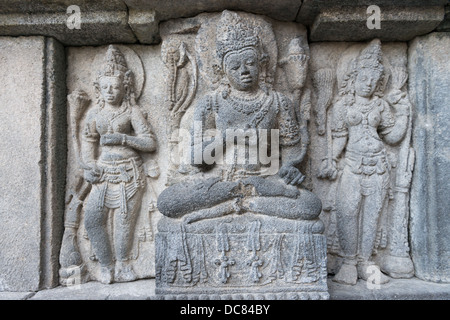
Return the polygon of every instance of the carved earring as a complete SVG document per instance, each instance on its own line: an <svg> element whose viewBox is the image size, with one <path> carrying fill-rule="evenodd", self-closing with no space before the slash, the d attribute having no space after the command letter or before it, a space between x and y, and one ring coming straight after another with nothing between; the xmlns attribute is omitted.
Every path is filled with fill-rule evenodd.
<svg viewBox="0 0 450 320"><path fill-rule="evenodd" d="M259 61L260 71L259 78L260 88L267 94L265 95L269 95L269 88L270 84L268 83L267 66L268 68L269 57L266 53L261 53L261 57Z"/></svg>
<svg viewBox="0 0 450 320"><path fill-rule="evenodd" d="M96 97L96 102L97 104L100 108L101 110L104 106L105 102L103 98L101 93L99 84L98 82L94 82L93 85L94 85L94 89Z"/></svg>
<svg viewBox="0 0 450 320"><path fill-rule="evenodd" d="M222 92L222 97L223 99L227 99L228 95L229 97L230 91L230 85L228 84L226 84L226 86Z"/></svg>
<svg viewBox="0 0 450 320"><path fill-rule="evenodd" d="M380 77L374 91L374 95L379 97L383 97L384 96L384 92L386 88L388 80L389 80L389 75L387 75L383 72Z"/></svg>
<svg viewBox="0 0 450 320"><path fill-rule="evenodd" d="M229 96L231 90L230 86L231 87L229 82L226 76L225 77L225 73L223 73L223 76L221 82L221 87L223 87L223 89L221 93L223 99L227 99L228 95Z"/></svg>

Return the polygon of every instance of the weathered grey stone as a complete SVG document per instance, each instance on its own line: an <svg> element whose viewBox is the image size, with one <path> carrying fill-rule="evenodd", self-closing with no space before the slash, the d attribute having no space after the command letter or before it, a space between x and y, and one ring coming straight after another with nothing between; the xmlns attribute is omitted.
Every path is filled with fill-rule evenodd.
<svg viewBox="0 0 450 320"><path fill-rule="evenodd" d="M417 36L425 34L432 31L440 24L444 17L444 9L442 6L436 7L380 7L381 14L380 27L371 29L367 26L368 20L371 15L367 13L367 6L351 7L342 7L338 9L332 7L323 9L320 14L318 14L311 27L310 41L366 41L374 38L378 38L384 41L407 41L412 39Z"/></svg>
<svg viewBox="0 0 450 320"><path fill-rule="evenodd" d="M91 282L75 287L68 288L64 287L60 287L49 290L43 290L36 293L26 292L0 292L0 300L119 300L154 300L159 298L155 295L155 279L149 279L126 283L117 283L109 285L105 285L97 282ZM439 284L425 281L415 278L411 279L394 279L388 284L379 287L371 286L366 282L361 280L354 286L349 286L337 283L329 279L328 284L330 295L330 300L450 300L450 284Z"/></svg>
<svg viewBox="0 0 450 320"><path fill-rule="evenodd" d="M449 32L450 30L450 5L447 5L445 8L445 15L444 19L441 23L436 29L436 31L441 32Z"/></svg>
<svg viewBox="0 0 450 320"><path fill-rule="evenodd" d="M65 12L67 8L72 5L77 5L84 11L92 10L93 11L120 11L127 8L122 0L95 1L87 0L77 0L76 2L69 0L60 0L56 1L52 0L37 0L33 1L23 0L0 0L0 13L44 13Z"/></svg>
<svg viewBox="0 0 450 320"><path fill-rule="evenodd" d="M1 136L0 177L1 208L0 215L3 222L0 228L0 291L34 291L43 288L57 285L58 251L62 228L61 211L64 199L63 190L64 183L65 139L62 134L65 130L65 87L64 82L65 60L63 47L53 39L38 37L25 37L13 38L1 37L0 42L0 69L3 85L0 90Z"/></svg>
<svg viewBox="0 0 450 320"><path fill-rule="evenodd" d="M358 1L350 0L341 0L337 1L333 0L303 0L302 5L298 13L296 21L309 26L313 24L317 16L323 11L332 8L333 8L338 16L341 9L360 7L364 6L366 8L372 5L377 5L383 10L386 8L399 7L403 8L412 7L410 8L418 7L443 6L447 4L448 0L431 0L427 1L417 0L356 0Z"/></svg>
<svg viewBox="0 0 450 320"><path fill-rule="evenodd" d="M0 300L26 300L32 297L35 293L33 292L0 292Z"/></svg>
<svg viewBox="0 0 450 320"><path fill-rule="evenodd" d="M112 244L109 240L93 242L93 229L87 233L86 228L94 228L101 232L101 228L95 224L86 222L85 213L89 206L86 202L91 186L85 179L79 157L86 153L86 148L82 153L80 147L87 144L81 140L86 124L86 113L94 114L101 109L96 98L101 96L95 83L99 81L98 72L108 70L103 68L106 57L114 55L116 63L123 63L123 58L134 79L134 99L138 105L132 105L133 110L142 112L151 127L158 144L155 152L142 152L136 149L138 162L143 161L144 170L139 180L147 186L143 191L142 198L136 205L136 227L129 226L130 230L128 241L133 242L131 258L128 262L138 279L153 277L154 273L154 235L156 231L156 224L160 216L156 208L156 198L165 186L167 166L167 135L166 122L168 110L160 106L165 99L165 69L160 57L160 46L116 45L109 48L104 46L98 47L73 47L68 49L68 62L67 83L70 103L69 108L67 180L67 203L65 217L66 234L61 253L61 282L66 285L92 280L101 280L101 268L98 257L99 250ZM114 216L120 217L120 209L111 209L108 220L112 222ZM102 148L93 138L90 146L98 150ZM126 140L132 140L137 133L128 132ZM107 227L107 234L114 239L114 233L111 228ZM111 253L114 261L117 252L113 249ZM96 187L97 189L106 184L99 182ZM86 110L76 109L78 103ZM127 200L132 201L138 196L137 194ZM99 159L95 158L99 165L103 165ZM104 157L111 153L104 151ZM124 281L117 278L112 281ZM123 130L116 127L113 130ZM103 111L98 118L103 116ZM121 120L126 121L124 116Z"/></svg>
<svg viewBox="0 0 450 320"><path fill-rule="evenodd" d="M67 185L67 207L65 221L65 231L61 253L61 284L72 285L72 281L77 281L74 267L78 273L79 281L84 282L86 270L93 278L105 283L132 281L142 276L134 270L133 264L139 256L137 222L142 207L147 220L150 213L148 204L141 205L149 173L144 168L141 154L156 151L156 138L138 103L144 80L142 61L134 51L125 47L124 54L118 47L110 45L103 55L103 59L94 60L91 68L99 73L93 74L91 88L95 93L95 100L78 87L68 95L69 119L69 130L72 170ZM83 237L81 230L85 230L84 238L88 238L91 252L84 256L78 239ZM89 260L97 261L97 274L86 265ZM151 225L144 225L143 237L152 236Z"/></svg>
<svg viewBox="0 0 450 320"><path fill-rule="evenodd" d="M152 44L160 42L159 29L159 21L155 10L145 11L138 10L134 9L130 9L128 12L129 14L128 23L132 29L136 37L141 44Z"/></svg>
<svg viewBox="0 0 450 320"><path fill-rule="evenodd" d="M31 297L28 297L28 300L146 300L155 298L155 283L154 279L123 283L116 283L109 285L102 284L98 282L89 282L78 286L66 287L59 287L49 290L41 290ZM1 292L0 294L0 300L2 297Z"/></svg>
<svg viewBox="0 0 450 320"><path fill-rule="evenodd" d="M425 283L419 279L397 280L415 275L428 281L449 282L449 220L444 208L448 208L448 111L448 34L438 33L412 40L407 64L408 45L402 42L432 30L448 31L448 1L329 0L235 1L212 0L168 1L119 0L101 1L0 0L0 35L36 35L53 37L0 38L0 77L4 84L0 91L0 195L0 299L85 299L222 298L313 298L352 299L448 299L450 292L447 284ZM180 164L177 153L189 139L194 120L205 120L204 129L248 126L252 113L258 116L252 120L270 119L291 137L301 136L294 165L280 170L280 179L236 175L235 167L226 172L208 163ZM231 64L222 57L242 63L245 53L233 54L239 46L222 38L216 43L216 29L222 9L243 10L238 14L252 23L264 45L258 49L259 80L264 93L255 97L257 103L248 102L245 85L236 91L234 85L249 81L231 77ZM384 66L384 77L374 101L383 101L385 110L390 108L396 128L409 113L408 94L413 94L414 146L417 152L412 200L408 197L415 155L411 145L411 116L406 129L391 129L400 138L384 142L386 116L367 117L369 104L361 103L345 87L364 67L358 66L359 52L370 54L379 51L379 61L369 61L374 70ZM106 55L115 61L108 71L131 67L134 77L123 69L124 87L137 89L129 101L138 103L144 119L136 132L136 118L122 119L106 130L93 125L116 118L114 114L85 117L80 108L84 106L89 113L101 102L102 93L93 85L98 67ZM133 161L143 162L143 175L116 161L127 142L140 137L146 122L152 125L157 151L139 150ZM87 122L90 143L121 145L117 148L105 148L101 155L115 161L101 164L101 177L119 185L120 196L103 181L95 181L96 171L83 165L82 156L98 147L79 142ZM342 133L332 115L343 116L362 112L364 124L347 121L351 128L341 157L331 151ZM366 25L369 5L381 6L381 29L369 29ZM111 226L91 217L107 208L116 211L115 218L131 213L137 219L110 219ZM341 199L362 198L358 224L344 215L352 210ZM366 152L369 144L355 148L360 137L382 141L384 155ZM258 113L265 108L295 110L297 123L292 119ZM72 29L67 24L71 4L80 7L81 29ZM92 282L80 285L89 280L108 282L127 281L156 276L158 296L154 293L155 280L108 285ZM326 248L330 274L342 273L334 279L355 286L346 285L326 281ZM344 174L355 183L348 183L340 176L345 166L364 173ZM147 186L136 191L126 188L134 178ZM349 43L376 38L383 40L380 51L375 43ZM341 114L332 109L344 101L350 108ZM113 130L120 134L120 141L105 142ZM372 265L392 278L363 269ZM55 286L59 281L70 287L33 292ZM308 46L306 28L293 20L309 26L312 44ZM86 201L97 186L97 201ZM67 48L68 70L65 78L65 46L78 46ZM287 186L281 177L304 188ZM104 82L111 87L117 73ZM379 280L383 283L380 288L368 289ZM155 44L162 39L162 45L147 46L126 44ZM351 154L356 150L359 162L355 164ZM315 194L324 202L323 211L318 219L321 203ZM369 216L378 221L368 224L365 218ZM409 68L409 90L405 87ZM137 143L129 149L143 149ZM408 245L412 245L413 266ZM202 151L211 146L207 140ZM113 46L86 47L121 43ZM408 225L410 203L412 216ZM379 79L371 73L369 79ZM355 275L368 281L356 280Z"/></svg>
<svg viewBox="0 0 450 320"><path fill-rule="evenodd" d="M165 216L159 221L156 242L156 293L164 297L204 299L209 296L218 298L327 299L325 238L322 234L323 224L318 218L322 204L313 193L300 186L305 178L297 167L303 162L309 142L307 127L310 109L309 91L305 89L309 56L305 28L299 24L277 22L261 16L225 10L220 14L205 14L189 19L169 22L162 27L162 57L169 71L167 84L170 106L169 132L186 126L192 130L181 131L175 139L170 152L176 152L175 143L183 136L193 136L187 148L193 151L193 162L190 158L185 167L176 163L170 163L168 186L158 197L158 209ZM267 143L261 143L256 147L271 153L271 171L264 167L260 158L253 163L248 154L240 157L238 149L246 148L247 143L238 137L236 147L228 129L261 130L259 136L281 132L279 136L272 136L270 150ZM207 151L212 146L218 147L215 155L223 154L227 160L209 161ZM214 140L202 140L204 133L213 130L217 132ZM257 143L250 142L247 147L254 150ZM196 158L197 148L202 153L200 161ZM188 97L198 92L193 100Z"/></svg>
<svg viewBox="0 0 450 320"><path fill-rule="evenodd" d="M315 43L311 45L311 67L313 96L312 101L314 120L310 122L311 140L309 176L313 177L312 181L313 189L324 203L321 217L325 221L328 240L329 272L337 275L335 280L349 284L356 284L357 278L367 279L367 272L372 273L377 269L395 278L411 278L414 272L409 254L407 222L409 213L408 204L409 188L414 157L410 145L411 128L410 117L410 105L406 86L407 76L407 46L403 43L382 43L377 38L368 44L348 43ZM381 283L389 280L384 274L379 273Z"/></svg>
<svg viewBox="0 0 450 320"><path fill-rule="evenodd" d="M85 1L74 3L73 1L65 0L56 2L44 0L34 1L27 1L17 0L13 6L10 1L5 1L0 4L0 35L14 36L33 35L37 35L50 36L55 38L65 45L97 45L111 43L135 43L136 39L131 28L128 24L128 14L126 5L121 1L117 0L111 1ZM79 28L74 28L75 26L70 18L75 11L66 12L71 5L76 5L79 9L80 24Z"/></svg>
<svg viewBox="0 0 450 320"><path fill-rule="evenodd" d="M413 278L411 279L393 279L390 283L380 286L376 286L365 281L359 280L355 286L348 286L331 281L329 281L330 300L450 300L450 285L446 284L438 284L424 281L417 278Z"/></svg>
<svg viewBox="0 0 450 320"><path fill-rule="evenodd" d="M359 41L377 37L383 40L410 40L415 36L429 32L440 23L440 30L445 32L446 25L440 13L447 1L443 0L436 0L424 2L416 0L398 1L379 0L375 1L366 0L354 1L309 0L257 1L192 0L181 5L176 1L168 1L156 0L152 1L136 0L92 1L85 0L74 3L69 0L55 1L41 0L34 1L14 0L0 2L0 35L41 35L54 37L65 45L99 45L111 43L134 43L139 42L149 44L159 42L157 22L176 18L191 17L203 12L214 12L226 9L243 11L264 15L282 21L296 21L313 27L311 37L312 41ZM370 30L360 31L367 19L366 8L371 5L377 5L381 7L384 31ZM66 24L70 15L66 11L71 4L80 7L82 25L81 29L69 29ZM357 28L357 33L353 32Z"/></svg>
<svg viewBox="0 0 450 320"><path fill-rule="evenodd" d="M257 14L262 14L281 21L294 21L303 0L280 0L276 1L264 0L252 0L248 1L230 0L195 0L183 1L182 5L176 0L154 0L150 1L142 0L123 0L130 9L143 10L156 10L161 21L177 18L187 17L191 17L204 12L212 12L221 11L226 9L240 11L244 11Z"/></svg>
<svg viewBox="0 0 450 320"><path fill-rule="evenodd" d="M429 281L442 282L450 282L450 217L449 212L450 200L449 196L450 190L450 148L449 132L450 114L449 110L450 100L449 89L450 85L450 33L433 33L427 36L419 37L410 43L408 63L410 75L409 87L415 112L414 119L413 144L416 151L416 163L414 171L411 195L411 219L410 223L412 256L418 277Z"/></svg>
<svg viewBox="0 0 450 320"><path fill-rule="evenodd" d="M44 133L41 139L41 145L45 154L42 159L42 165L44 169L42 183L44 187L42 198L45 205L41 222L42 234L41 246L42 250L41 265L41 288L50 288L56 286L59 281L58 271L59 267L59 253L63 228L64 195L67 153L66 132L67 128L66 111L66 67L65 50L62 44L51 38L46 38L45 49L45 123L43 127Z"/></svg>

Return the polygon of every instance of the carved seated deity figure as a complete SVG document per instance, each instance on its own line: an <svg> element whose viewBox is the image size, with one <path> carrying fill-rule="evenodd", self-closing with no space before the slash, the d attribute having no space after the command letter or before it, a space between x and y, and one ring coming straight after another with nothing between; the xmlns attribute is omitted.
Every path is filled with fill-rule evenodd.
<svg viewBox="0 0 450 320"><path fill-rule="evenodd" d="M302 220L316 220L321 210L321 202L311 191L297 188L305 178L296 166L303 161L306 145L302 143L302 129L293 106L287 97L271 88L260 81L260 72L268 57L264 52L257 34L251 29L240 23L218 34L217 45L217 55L221 61L226 83L214 92L205 96L197 105L194 112L194 125L198 125L199 131L194 128L193 132L201 137L193 136L193 156L200 147L202 153L206 148L234 153L233 161L226 161L221 176L209 179L196 185L179 183L168 188L161 193L158 199L158 208L163 215L172 218L182 218L187 223L234 214L249 212L287 219ZM282 165L277 175L263 176L264 169L260 162L250 163L248 151L244 161L236 161L237 149L246 147L257 139L247 142L227 151L227 141L231 140L225 133L248 132L270 135L272 129L279 130L279 144L281 148ZM206 131L212 129L223 134L223 139L214 139L204 142L201 138ZM194 160L194 164L208 171L214 165ZM273 148L267 152L279 153ZM270 137L266 140L270 149ZM272 146L279 146L273 141Z"/></svg>
<svg viewBox="0 0 450 320"><path fill-rule="evenodd" d="M221 287L220 295L231 291L222 290L228 285L234 286L233 292L252 292L251 288L281 282L285 285L290 285L290 289L271 288L269 290L302 291L297 283L317 283L325 265L326 255L322 241L323 224L318 217L321 211L321 200L310 191L298 187L305 178L297 167L303 160L308 140L307 133L290 100L283 94L274 90L263 80L262 71L269 58L256 29L235 13L224 10L217 26L216 37L216 52L223 74L221 85L217 89L201 98L194 108L192 136L192 164L206 175L188 181L175 183L164 190L158 197L158 209L165 217L158 223L157 254L157 294L160 286L170 286L178 282L179 287L192 286L209 283L208 291L217 286ZM264 161L253 161L252 154L261 147L277 165L280 157L282 165L275 170ZM306 274L307 264L312 261L316 262L316 273L312 272L298 280L300 274ZM319 281L322 286L317 290L326 295L326 284ZM212 139L203 139L208 132L214 132ZM182 278L176 276L177 269L183 273ZM288 264L291 268L288 276L285 269ZM214 252L220 252L220 256L214 259ZM314 253L305 258L304 252ZM245 247L251 254L243 253ZM312 239L314 234L321 237Z"/></svg>
<svg viewBox="0 0 450 320"><path fill-rule="evenodd" d="M388 99L383 97L383 84L384 71L380 41L376 38L359 53L340 88L339 97L332 110L332 161L325 161L319 177L334 180L338 178L338 172L336 165L343 153L344 166L338 182L336 198L336 227L343 260L342 266L335 276L334 281L346 284L356 284L358 278L367 280L377 266L372 259L381 212L387 203L391 168L387 157L386 144L394 145L403 139L407 130L410 105L405 93L399 90L393 90ZM380 272L379 283L386 283L389 278Z"/></svg>
<svg viewBox="0 0 450 320"><path fill-rule="evenodd" d="M105 283L131 281L135 280L136 276L129 262L134 235L134 229L141 202L145 184L145 177L143 169L143 160L138 152L151 152L155 150L156 146L155 138L149 125L134 97L134 87L132 73L128 68L123 54L113 46L109 46L107 53L106 62L103 68L99 73L95 87L98 96L96 105L88 110L82 134L81 151L82 164L85 180L92 185L90 192L84 205L85 215L85 227L95 255L101 266L100 282ZM113 219L112 238L108 231L108 218Z"/></svg>

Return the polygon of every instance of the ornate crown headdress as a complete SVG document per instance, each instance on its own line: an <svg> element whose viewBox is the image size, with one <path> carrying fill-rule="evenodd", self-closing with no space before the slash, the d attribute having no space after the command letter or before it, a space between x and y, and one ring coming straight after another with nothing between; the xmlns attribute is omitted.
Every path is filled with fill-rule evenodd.
<svg viewBox="0 0 450 320"><path fill-rule="evenodd" d="M349 93L354 93L354 83L359 70L368 69L379 74L379 80L374 95L382 97L389 78L389 74L386 74L383 63L383 57L380 39L373 39L366 47L360 51L359 55L351 60L350 65L350 72L347 73L342 80L339 93L341 95L345 95Z"/></svg>
<svg viewBox="0 0 450 320"><path fill-rule="evenodd" d="M222 14L220 21L217 27L216 40L216 49L218 58L222 61L226 54L232 51L236 51L246 47L253 47L257 48L260 44L260 40L257 34L257 29L245 23L236 13L225 10Z"/></svg>
<svg viewBox="0 0 450 320"><path fill-rule="evenodd" d="M375 70L381 73L383 72L382 56L381 43L379 39L373 39L369 44L369 45L362 50L358 58L357 67L360 68L365 68Z"/></svg>
<svg viewBox="0 0 450 320"><path fill-rule="evenodd" d="M122 78L125 90L124 100L130 100L132 104L136 104L136 99L134 95L134 84L133 73L128 67L125 57L121 51L116 47L114 45L110 45L107 50L104 64L102 66L101 70L98 71L97 79L94 83L97 93L97 98L101 101L99 86L98 82L101 77L120 77Z"/></svg>
<svg viewBox="0 0 450 320"><path fill-rule="evenodd" d="M125 74L129 70L124 56L120 50L113 45L109 45L106 55L105 62L102 68L99 72L99 76L117 76Z"/></svg>

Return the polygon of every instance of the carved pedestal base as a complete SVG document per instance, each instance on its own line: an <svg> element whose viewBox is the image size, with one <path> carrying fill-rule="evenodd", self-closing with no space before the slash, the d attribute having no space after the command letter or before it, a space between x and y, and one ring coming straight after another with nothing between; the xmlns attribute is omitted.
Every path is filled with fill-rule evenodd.
<svg viewBox="0 0 450 320"><path fill-rule="evenodd" d="M164 217L158 224L159 231L156 240L156 294L165 299L317 299L328 299L326 260L326 238L322 235L323 225L320 220L308 221L297 221L268 217L247 213L243 215L185 224Z"/></svg>

